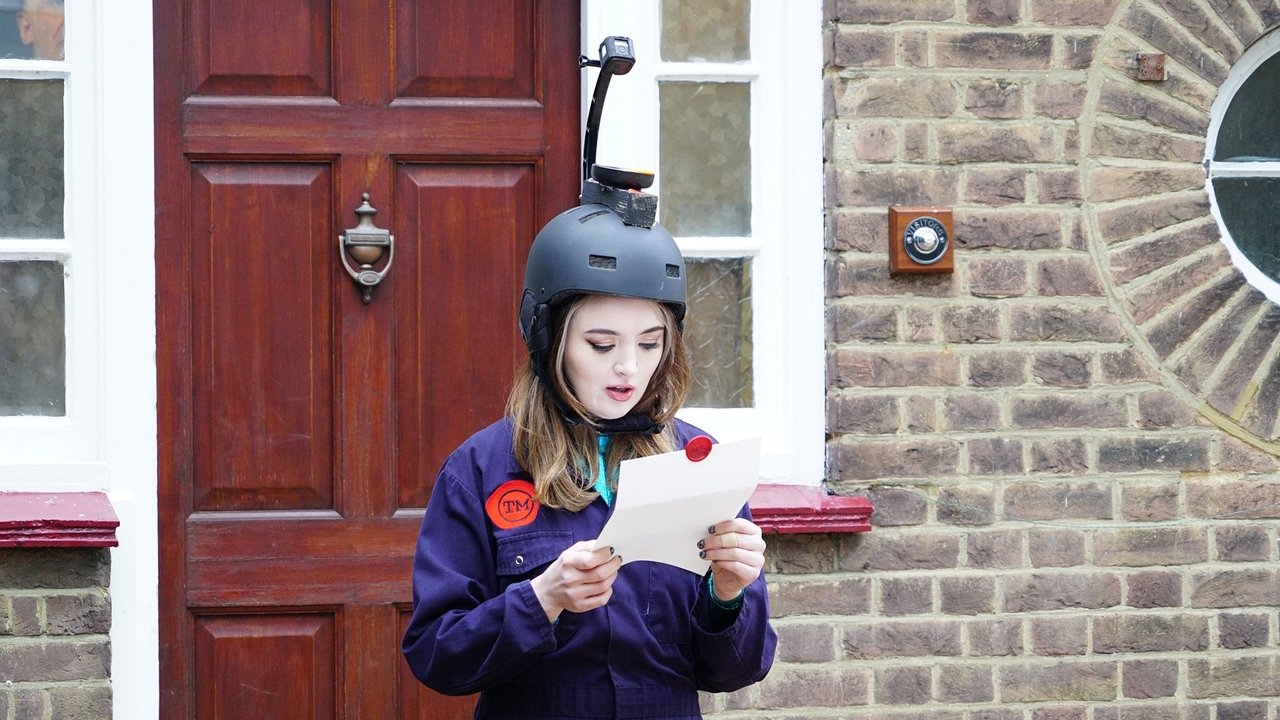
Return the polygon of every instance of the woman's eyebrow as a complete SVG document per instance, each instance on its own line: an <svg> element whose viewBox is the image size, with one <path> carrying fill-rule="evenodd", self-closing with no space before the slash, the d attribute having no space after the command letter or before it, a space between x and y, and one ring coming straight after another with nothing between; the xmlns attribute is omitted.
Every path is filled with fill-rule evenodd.
<svg viewBox="0 0 1280 720"><path fill-rule="evenodd" d="M583 331L586 334L600 334L616 336L621 335L618 331L606 328L596 328ZM645 335L656 332L665 330L665 325L658 325L648 329L640 331L639 335Z"/></svg>

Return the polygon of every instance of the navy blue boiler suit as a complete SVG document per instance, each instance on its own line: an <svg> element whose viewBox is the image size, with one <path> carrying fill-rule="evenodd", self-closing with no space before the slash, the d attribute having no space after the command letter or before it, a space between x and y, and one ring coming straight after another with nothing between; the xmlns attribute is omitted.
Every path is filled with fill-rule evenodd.
<svg viewBox="0 0 1280 720"><path fill-rule="evenodd" d="M476 718L700 718L697 690L727 693L763 679L772 663L776 646L763 574L747 590L738 614L727 627L716 632L710 627L706 578L663 563L637 562L622 566L606 606L584 613L563 612L556 623L549 622L529 582L572 543L597 537L611 510L601 499L578 512L539 508L531 523L503 529L486 514L486 503L511 480L529 480L514 458L511 421L506 418L473 435L447 459L437 478L418 540L413 577L413 613L403 641L403 652L417 679L445 695L481 692ZM675 429L681 446L700 431L678 420Z"/></svg>

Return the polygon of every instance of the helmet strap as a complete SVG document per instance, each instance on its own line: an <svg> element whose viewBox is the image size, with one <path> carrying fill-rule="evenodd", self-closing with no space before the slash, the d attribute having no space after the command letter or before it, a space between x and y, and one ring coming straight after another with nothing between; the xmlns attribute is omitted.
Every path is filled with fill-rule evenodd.
<svg viewBox="0 0 1280 720"><path fill-rule="evenodd" d="M608 420L597 420L595 424L599 433L605 435L629 433L659 434L663 429L663 424L655 422L647 413L631 413L620 418Z"/></svg>

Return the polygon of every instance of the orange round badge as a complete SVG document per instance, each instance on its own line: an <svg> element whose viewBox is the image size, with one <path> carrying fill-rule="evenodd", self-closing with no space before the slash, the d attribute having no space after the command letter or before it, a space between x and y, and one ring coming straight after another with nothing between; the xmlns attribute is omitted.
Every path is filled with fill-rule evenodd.
<svg viewBox="0 0 1280 720"><path fill-rule="evenodd" d="M533 522L541 505L534 499L535 487L527 480L512 480L503 484L490 495L485 504L486 513L495 526L502 529L511 529L524 526Z"/></svg>

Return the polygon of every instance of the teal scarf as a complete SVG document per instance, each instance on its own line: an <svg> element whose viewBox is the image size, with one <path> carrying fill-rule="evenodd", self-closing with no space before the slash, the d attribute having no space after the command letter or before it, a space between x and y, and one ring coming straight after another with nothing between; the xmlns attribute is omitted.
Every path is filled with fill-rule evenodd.
<svg viewBox="0 0 1280 720"><path fill-rule="evenodd" d="M602 434L598 436L598 464L599 470L594 484L594 488L600 495L607 505L611 506L613 501L613 492L609 487L607 476L606 457L609 440L609 435Z"/></svg>

